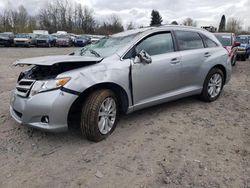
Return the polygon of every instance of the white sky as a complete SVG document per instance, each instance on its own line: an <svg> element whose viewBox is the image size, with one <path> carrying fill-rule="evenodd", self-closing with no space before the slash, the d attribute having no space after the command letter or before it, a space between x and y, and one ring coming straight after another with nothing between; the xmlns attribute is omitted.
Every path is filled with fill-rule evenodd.
<svg viewBox="0 0 250 188"><path fill-rule="evenodd" d="M125 27L131 20L138 26L142 25L146 26L149 24L151 11L153 9L157 9L160 13L163 18L163 23L171 23L174 19L180 24L185 18L190 17L198 22L198 26L207 25L212 25L218 27L220 20L222 15L225 14L227 19L230 17L234 17L241 20L244 29L247 29L250 25L249 12L250 14L250 0L135 0L67 0L71 2L77 2L86 5L90 8L94 10L96 18L101 20L106 18L111 14L117 14L122 20ZM30 14L34 14L38 12L40 7L43 7L50 0L0 0L0 14L4 8L8 6L17 7L22 4L25 6Z"/></svg>

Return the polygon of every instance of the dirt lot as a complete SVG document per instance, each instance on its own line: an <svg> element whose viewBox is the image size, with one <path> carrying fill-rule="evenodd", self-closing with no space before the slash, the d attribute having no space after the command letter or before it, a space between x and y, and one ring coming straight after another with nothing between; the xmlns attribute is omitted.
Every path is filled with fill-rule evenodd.
<svg viewBox="0 0 250 188"><path fill-rule="evenodd" d="M225 88L221 98L216 102L209 104L200 101L193 97L147 109L122 117L115 132L105 141L98 143L93 143L81 138L77 132L70 132L58 134L45 133L18 125L10 116L8 111L10 91L15 87L15 82L19 73L23 68L13 67L11 66L15 59L52 54L66 54L74 50L69 48L49 49L0 48L0 158L0 187L6 188L11 187L83 187L98 188L115 187L142 188L151 187L156 188L173 187L201 187L250 188L250 61L238 63L234 70L231 82Z"/></svg>

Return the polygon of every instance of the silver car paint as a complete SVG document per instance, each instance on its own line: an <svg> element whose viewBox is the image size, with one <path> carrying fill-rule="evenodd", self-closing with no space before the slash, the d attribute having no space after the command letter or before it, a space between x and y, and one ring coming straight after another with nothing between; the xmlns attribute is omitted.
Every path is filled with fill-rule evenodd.
<svg viewBox="0 0 250 188"><path fill-rule="evenodd" d="M71 77L71 81L67 83L64 87L81 93L95 85L105 83L112 83L121 87L126 93L128 97L128 113L150 106L192 95L201 93L205 78L211 68L217 65L221 65L226 68L226 83L230 80L231 74L231 65L228 60L228 56L226 51L212 34L202 29L178 26L164 26L166 27L146 28L137 30L129 31L115 35L116 36L121 36L135 33L139 33L133 40L111 56L103 59L97 58L90 58L94 61L102 61L99 63L62 73L57 77ZM20 123L43 129L55 131L67 129L67 118L69 110L74 101L76 100L77 96L58 90L57 91L45 92L26 99L21 98L14 94L15 98L14 102L11 106L10 110L13 117ZM134 63L134 59L123 59L123 57L134 45L145 37L153 33L173 30L182 30L193 31L201 33L212 39L218 43L220 47L212 48L205 48L196 50L180 51L154 56L152 56L152 64L142 64ZM89 57L69 56L58 56L58 61L55 57L43 57L39 59L28 59L17 62L17 64L42 64L51 65L65 60L73 62L77 61L81 62L90 61ZM44 125L38 122L41 115L48 115L54 119L49 125ZM22 119L16 117L12 107L17 108L25 115ZM132 71L132 81L133 91L130 90L130 71ZM209 52L209 56L205 57L207 52ZM43 114L47 111L50 114ZM178 61L173 61L176 57ZM57 115L61 117L60 121Z"/></svg>
<svg viewBox="0 0 250 188"><path fill-rule="evenodd" d="M77 56L63 55L59 55L57 56L47 56L31 58L24 59L18 60L13 64L16 65L46 65L50 66L56 63L61 63L78 62L80 63L92 61L98 62L102 60L104 58L88 57L82 58L82 56Z"/></svg>

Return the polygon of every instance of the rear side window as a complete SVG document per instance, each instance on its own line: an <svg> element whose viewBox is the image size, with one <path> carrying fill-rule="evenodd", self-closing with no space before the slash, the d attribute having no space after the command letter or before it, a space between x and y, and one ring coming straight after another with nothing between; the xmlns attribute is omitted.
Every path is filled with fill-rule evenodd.
<svg viewBox="0 0 250 188"><path fill-rule="evenodd" d="M201 36L202 36L204 42L206 47L209 48L217 47L219 45L211 39L206 36L202 34Z"/></svg>
<svg viewBox="0 0 250 188"><path fill-rule="evenodd" d="M195 32L187 31L175 31L177 40L180 50L186 50L199 49L204 48L203 42L199 34Z"/></svg>
<svg viewBox="0 0 250 188"><path fill-rule="evenodd" d="M136 51L139 52L142 50L145 50L150 56L164 54L169 52L173 52L174 50L173 42L171 33L160 33L152 36L150 36L140 42L136 47Z"/></svg>

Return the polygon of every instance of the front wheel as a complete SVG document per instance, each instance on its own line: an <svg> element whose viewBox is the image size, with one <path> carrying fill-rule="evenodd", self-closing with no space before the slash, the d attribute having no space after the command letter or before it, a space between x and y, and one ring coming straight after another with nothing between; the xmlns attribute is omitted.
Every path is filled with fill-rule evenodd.
<svg viewBox="0 0 250 188"><path fill-rule="evenodd" d="M224 83L224 76L223 72L219 69L217 68L213 68L208 74L205 80L203 88L201 95L201 99L207 102L212 102L218 99L223 89Z"/></svg>
<svg viewBox="0 0 250 188"><path fill-rule="evenodd" d="M117 99L114 93L110 90L104 89L105 90L100 90L96 91L89 96L86 100L83 105L81 116L81 123L80 125L82 133L85 136L90 140L96 142L98 142L104 139L110 135L114 130L116 126L118 114L118 104Z"/></svg>

